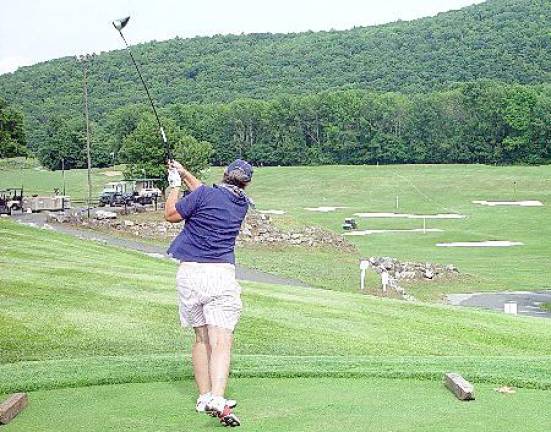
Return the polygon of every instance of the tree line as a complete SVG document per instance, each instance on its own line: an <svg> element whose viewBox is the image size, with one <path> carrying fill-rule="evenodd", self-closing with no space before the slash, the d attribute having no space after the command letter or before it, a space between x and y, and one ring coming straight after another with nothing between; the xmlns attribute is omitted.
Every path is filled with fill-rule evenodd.
<svg viewBox="0 0 551 432"><path fill-rule="evenodd" d="M461 85L449 90L420 94L380 93L355 90L327 92L304 96L284 96L269 100L242 99L226 104L175 104L161 110L161 116L167 127L169 137L177 156L199 170L209 162L218 165L225 164L238 156L258 165L441 163L541 164L551 162L551 85L526 86L505 84L491 81L480 81ZM163 165L164 150L155 122L147 106L137 105L118 109L106 117L104 122L93 126L93 160L96 166L107 166L111 160L107 155L114 154L118 162L125 162L141 169L141 164ZM64 126L75 131L46 137L38 151L41 161L51 168L59 167L61 148L66 150L65 159L74 160L77 167L85 163L82 126L66 120ZM63 120L54 117L48 130L54 130ZM161 169L148 165L146 171L155 173Z"/></svg>

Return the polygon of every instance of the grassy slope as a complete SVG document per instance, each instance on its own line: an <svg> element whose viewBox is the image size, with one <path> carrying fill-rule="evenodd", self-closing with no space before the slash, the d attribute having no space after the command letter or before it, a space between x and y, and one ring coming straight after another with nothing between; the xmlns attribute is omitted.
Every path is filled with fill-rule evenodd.
<svg viewBox="0 0 551 432"><path fill-rule="evenodd" d="M458 402L439 383L381 379L238 379L232 381L230 391L240 397L238 411L244 422L243 430L252 431L301 431L326 430L369 431L450 431L483 430L487 432L510 430L546 431L551 420L547 410L551 392L521 389L514 395L502 395L494 392L491 385L477 385L477 401L466 403ZM60 430L132 431L212 430L215 420L193 412L194 390L190 382L172 383L132 384L36 392L31 395L32 405L12 423L4 428L6 432L29 431L56 432Z"/></svg>
<svg viewBox="0 0 551 432"><path fill-rule="evenodd" d="M526 290L551 288L551 271L548 265L548 258L551 253L551 226L547 222L551 216L550 196L551 167L499 167L472 165L416 166L345 166L261 168L257 170L255 180L250 192L260 209L280 209L289 212L287 217L299 223L317 224L338 232L344 219L357 212L395 212L395 196L399 196L399 212L418 213L458 212L467 216L466 220L439 220L427 221L428 227L445 229L444 233L414 234L386 234L350 238L358 247L363 256L393 256L409 260L454 263L467 276L454 282L419 284L411 289L420 298L438 298L442 293L490 290ZM434 245L439 242L488 240L492 239L522 241L526 246L514 248L439 248ZM359 221L359 229L422 228L422 220L371 219ZM506 207L492 208L473 205L472 200L507 200L511 199L535 199L543 201L546 207L530 208ZM303 207L344 206L349 208L326 214L307 212ZM243 255L245 264L255 264L254 256ZM301 260L297 257L297 262L309 260L306 250ZM358 270L350 266L345 269L357 275ZM335 270L340 273L341 267L337 266ZM516 180L516 195L513 184ZM297 274L302 266L297 265Z"/></svg>
<svg viewBox="0 0 551 432"><path fill-rule="evenodd" d="M98 383L171 379L189 375L189 369L183 369L182 353L187 351L189 332L185 337L178 326L174 282L175 264L51 232L0 221L0 236L7 241L1 244L0 281L0 325L5 330L0 335L0 375L1 391L29 388L48 388ZM481 380L544 388L551 387L551 321L508 316L495 313L410 303L310 288L296 288L246 283L244 296L245 310L236 338L236 374L291 376L315 374L343 376L416 376L433 379L450 367L460 368Z"/></svg>

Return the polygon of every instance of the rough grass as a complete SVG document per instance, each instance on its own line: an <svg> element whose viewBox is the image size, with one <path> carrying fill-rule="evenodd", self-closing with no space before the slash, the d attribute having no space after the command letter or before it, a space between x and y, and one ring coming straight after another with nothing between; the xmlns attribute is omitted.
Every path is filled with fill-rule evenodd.
<svg viewBox="0 0 551 432"><path fill-rule="evenodd" d="M229 393L239 398L238 412L243 422L242 431L309 431L318 430L431 432L475 430L489 432L499 432L507 430L546 432L551 420L548 408L551 391L520 389L513 395L503 395L495 392L492 385L477 384L477 400L468 403L457 401L439 382L424 382L375 378L367 379L242 379L232 379ZM5 428L5 432L32 431L50 432L83 430L90 431L197 431L218 429L216 420L193 412L195 393L191 381L182 382L114 385L85 388L33 392L31 405Z"/></svg>

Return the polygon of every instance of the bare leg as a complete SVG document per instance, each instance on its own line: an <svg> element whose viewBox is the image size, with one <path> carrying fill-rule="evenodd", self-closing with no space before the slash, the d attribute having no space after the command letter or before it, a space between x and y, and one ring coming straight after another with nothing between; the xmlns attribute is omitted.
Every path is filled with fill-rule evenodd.
<svg viewBox="0 0 551 432"><path fill-rule="evenodd" d="M194 345L193 343L192 352L192 360L195 379L200 394L204 394L210 392L211 388L209 372L209 359L210 355L209 332L206 326L194 327L196 338Z"/></svg>
<svg viewBox="0 0 551 432"><path fill-rule="evenodd" d="M230 330L214 326L208 326L208 334L211 350L211 354L209 368L211 383L211 392L214 397L218 396L223 397L227 383L229 371L231 350L233 338L233 334Z"/></svg>

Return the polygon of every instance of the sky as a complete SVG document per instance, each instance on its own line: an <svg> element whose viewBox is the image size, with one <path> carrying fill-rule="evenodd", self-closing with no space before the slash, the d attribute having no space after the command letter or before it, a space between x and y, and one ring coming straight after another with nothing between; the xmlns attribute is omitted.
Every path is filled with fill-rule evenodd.
<svg viewBox="0 0 551 432"><path fill-rule="evenodd" d="M280 33L327 30L340 30L401 20L407 20L427 16L481 2L473 0L243 0L19 0L0 0L0 74L13 71L18 67L60 57L114 50L122 48L122 41L110 23L117 18L128 15L132 17L124 32L130 44L155 40L159 41L175 37L192 37L197 35L232 34L263 32Z"/></svg>

